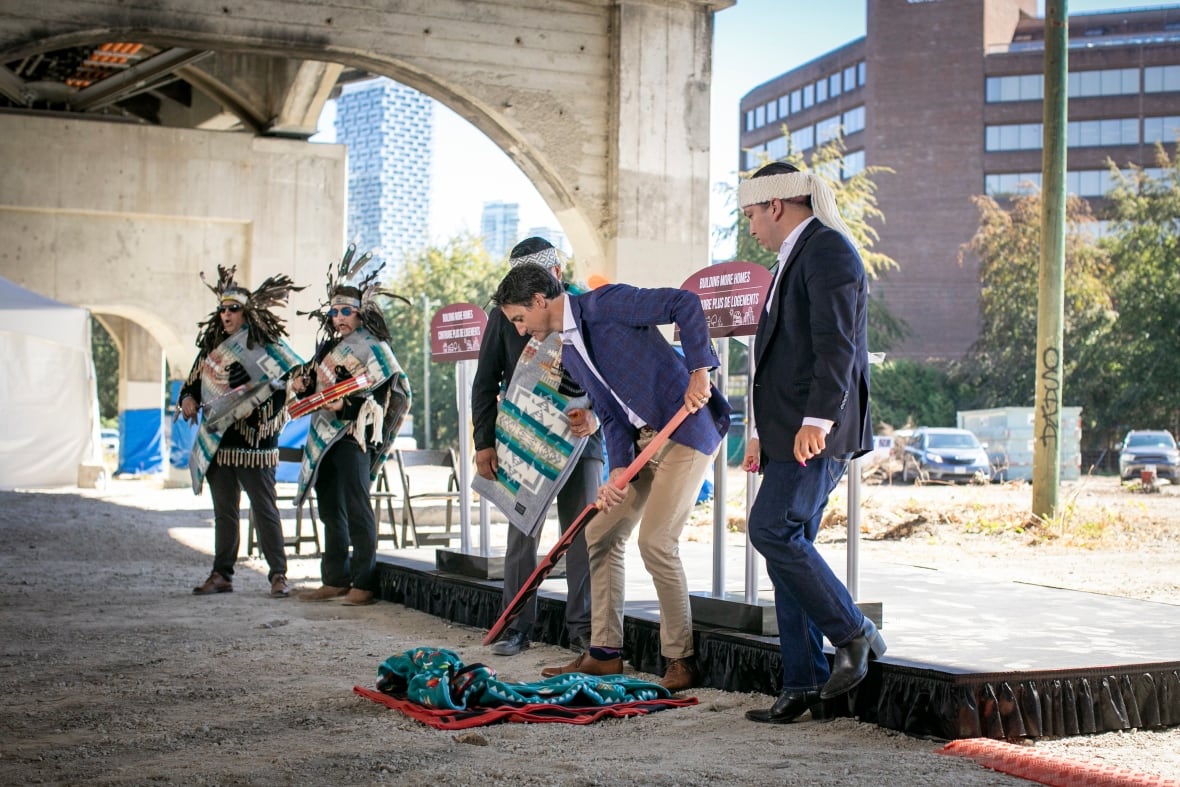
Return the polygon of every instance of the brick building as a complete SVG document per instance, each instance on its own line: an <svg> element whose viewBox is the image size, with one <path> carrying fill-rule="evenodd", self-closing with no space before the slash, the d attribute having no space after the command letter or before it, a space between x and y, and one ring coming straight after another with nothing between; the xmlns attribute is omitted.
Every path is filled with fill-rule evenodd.
<svg viewBox="0 0 1180 787"><path fill-rule="evenodd" d="M978 266L974 259L958 264L957 253L978 227L978 213L970 198L984 192L1001 198L1040 182L1044 20L1036 16L1036 0L867 0L867 35L754 88L741 99L741 168L754 167L764 151L772 160L786 155L789 145L781 130L786 123L793 148L807 153L842 129L847 150L846 176L869 165L885 165L897 172L878 176L878 200L885 217L877 247L901 265L873 285L894 312L908 322L913 335L891 357L959 358L979 335ZM1069 17L1069 108L1067 188L1088 199L1099 199L1110 185L1105 161L1153 166L1156 141L1174 144L1180 127L1180 7L1080 14Z"/></svg>

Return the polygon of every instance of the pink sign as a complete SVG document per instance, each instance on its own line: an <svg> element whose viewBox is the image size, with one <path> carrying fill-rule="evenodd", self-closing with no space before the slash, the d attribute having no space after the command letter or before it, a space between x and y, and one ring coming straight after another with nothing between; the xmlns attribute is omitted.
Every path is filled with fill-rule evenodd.
<svg viewBox="0 0 1180 787"><path fill-rule="evenodd" d="M482 337L487 321L487 316L483 309L472 303L458 303L443 307L436 312L431 321L430 331L432 360L437 363L448 362L478 358Z"/></svg>
<svg viewBox="0 0 1180 787"><path fill-rule="evenodd" d="M771 272L757 263L742 261L731 261L702 268L687 278L680 288L694 292L699 296L713 338L754 335L765 306L765 299L772 280Z"/></svg>

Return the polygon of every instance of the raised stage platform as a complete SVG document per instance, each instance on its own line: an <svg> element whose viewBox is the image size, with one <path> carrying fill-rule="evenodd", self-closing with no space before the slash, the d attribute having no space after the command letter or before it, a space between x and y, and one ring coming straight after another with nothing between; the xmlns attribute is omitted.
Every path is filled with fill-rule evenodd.
<svg viewBox="0 0 1180 787"><path fill-rule="evenodd" d="M1125 599L1020 583L982 583L912 566L874 565L860 568L861 597L883 603L887 656L871 664L868 679L850 694L831 703L829 710L914 735L948 739L983 737L1004 739L1085 734L1124 729L1180 726L1180 606ZM455 622L487 630L501 609L501 582L442 573L435 569L434 549L383 551L378 558L382 598ZM697 625L695 646L707 687L778 694L780 675L777 639ZM658 637L658 606L637 556L630 563L625 631L627 661L638 671L663 673ZM534 640L564 645L564 581L555 578L542 586ZM681 544L689 576L706 577L704 584L689 580L692 592L707 592L710 555L705 545Z"/></svg>

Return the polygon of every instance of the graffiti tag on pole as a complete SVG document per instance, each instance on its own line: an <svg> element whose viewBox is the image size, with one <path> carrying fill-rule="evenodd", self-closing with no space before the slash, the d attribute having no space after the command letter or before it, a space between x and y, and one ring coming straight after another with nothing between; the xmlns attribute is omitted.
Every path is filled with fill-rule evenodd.
<svg viewBox="0 0 1180 787"><path fill-rule="evenodd" d="M1042 428L1039 438L1043 446L1057 443L1059 432L1060 394L1060 380L1058 376L1059 352L1058 348L1047 348L1044 352L1041 360L1044 370L1041 375L1044 386L1044 398L1041 404Z"/></svg>

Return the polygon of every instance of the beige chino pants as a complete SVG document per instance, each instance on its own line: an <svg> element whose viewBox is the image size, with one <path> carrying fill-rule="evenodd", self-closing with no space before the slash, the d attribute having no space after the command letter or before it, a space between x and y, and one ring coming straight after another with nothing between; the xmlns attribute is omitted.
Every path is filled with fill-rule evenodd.
<svg viewBox="0 0 1180 787"><path fill-rule="evenodd" d="M633 478L623 502L594 517L587 526L586 534L591 576L592 608L591 644L602 647L623 648L623 633L626 544L635 527L639 525L638 548L656 589L660 611L661 654L667 659L688 657L694 653L691 609L685 573L679 553L679 539L693 507L705 475L712 461L710 456L678 443L670 443Z"/></svg>

